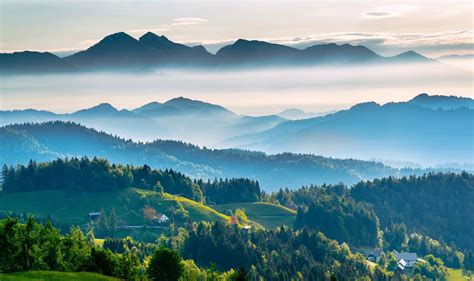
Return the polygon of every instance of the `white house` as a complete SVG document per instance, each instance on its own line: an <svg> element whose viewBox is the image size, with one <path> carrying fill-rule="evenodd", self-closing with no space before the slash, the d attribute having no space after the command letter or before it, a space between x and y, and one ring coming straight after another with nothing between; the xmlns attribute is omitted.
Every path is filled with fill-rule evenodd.
<svg viewBox="0 0 474 281"><path fill-rule="evenodd" d="M158 222L161 223L167 223L169 221L169 217L165 216L167 215L162 214L158 216Z"/></svg>
<svg viewBox="0 0 474 281"><path fill-rule="evenodd" d="M394 255L398 262L402 261L402 260L407 264L403 267L414 267L418 259L417 254L415 253L401 252L403 253L395 252L394 251Z"/></svg>

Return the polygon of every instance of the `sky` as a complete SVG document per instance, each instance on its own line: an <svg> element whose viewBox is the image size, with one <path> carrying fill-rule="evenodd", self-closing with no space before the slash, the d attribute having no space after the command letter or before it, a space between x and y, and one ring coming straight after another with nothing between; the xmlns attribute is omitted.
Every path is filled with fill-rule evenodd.
<svg viewBox="0 0 474 281"><path fill-rule="evenodd" d="M123 31L137 38L148 31L167 36L174 41L191 45L203 44L209 51L216 52L219 48L240 38L264 40L301 48L320 43L347 43L366 46L380 54L389 56L410 50L432 57L456 54L474 54L473 1L393 1L389 0L367 1L322 0L316 1L237 1L221 0L195 1L128 1L106 0L102 1L80 0L0 0L0 52L9 52L26 50L49 51L63 56L89 47L107 35ZM0 110L33 108L64 112L69 112L107 102L117 107L130 109L154 101L163 102L179 95L222 105L238 113L254 115L273 114L291 107L300 108L310 112L322 112L346 108L359 102L374 101L381 103L408 100L423 92L441 95L473 96L474 59L455 60L461 66L448 73L416 65L397 68L369 68L276 70L227 73L161 72L144 75L124 74L39 76L23 77L0 77Z"/></svg>
<svg viewBox="0 0 474 281"><path fill-rule="evenodd" d="M29 50L48 51L63 54L85 49L109 34L124 31L137 38L148 31L165 35L174 41L192 45L203 44L211 53L239 38L265 40L303 48L310 45L329 42L359 44L364 45L383 55L389 56L408 50L414 50L431 57L453 54L465 54L474 53L474 1L391 1L387 0L369 1L365 0L359 1L230 1L226 0L212 1L134 1L44 0L0 0L0 48L2 52Z"/></svg>

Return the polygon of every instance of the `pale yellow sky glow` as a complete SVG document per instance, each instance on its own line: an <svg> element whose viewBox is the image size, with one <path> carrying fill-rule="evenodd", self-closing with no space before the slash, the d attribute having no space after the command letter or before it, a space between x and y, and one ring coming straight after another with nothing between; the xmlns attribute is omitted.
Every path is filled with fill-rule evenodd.
<svg viewBox="0 0 474 281"><path fill-rule="evenodd" d="M59 52L85 49L107 35L123 30L136 38L147 31L165 35L174 41L191 44L204 44L211 52L239 38L260 39L300 47L305 47L313 44L330 42L359 44L364 45L384 55L391 55L408 50L415 50L428 56L435 57L448 54L465 54L474 52L473 1L317 1L309 2L287 1L129 1L69 1L0 0L1 26L0 49L4 52L24 50L35 50Z"/></svg>

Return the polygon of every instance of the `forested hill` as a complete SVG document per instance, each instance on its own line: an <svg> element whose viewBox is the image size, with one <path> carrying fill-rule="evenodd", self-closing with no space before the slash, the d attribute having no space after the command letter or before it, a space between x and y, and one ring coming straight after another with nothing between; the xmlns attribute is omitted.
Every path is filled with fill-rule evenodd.
<svg viewBox="0 0 474 281"><path fill-rule="evenodd" d="M454 242L460 247L474 249L474 175L466 173L457 174L445 173L429 174L419 177L404 177L399 179L391 177L356 184L350 191L350 196L358 201L372 204L383 226L387 226L394 223L404 223L410 231L416 231L430 236L436 239L441 238L447 243Z"/></svg>
<svg viewBox="0 0 474 281"><path fill-rule="evenodd" d="M189 144L173 141L157 141L150 143L133 142L73 123L59 122L32 124L11 125L0 128L0 163L13 164L22 163L26 164L30 159L38 161L47 161L61 157L84 156L105 158L114 163L141 165L148 164L153 168L174 169L196 178L243 177L259 181L262 187L267 190L273 190L283 187L297 188L303 185L341 182L352 184L364 179L370 179L392 175L411 174L417 171L395 169L376 162L347 159L335 159L312 155L287 153L271 155L265 153L231 149L227 150L217 150L202 148Z"/></svg>
<svg viewBox="0 0 474 281"><path fill-rule="evenodd" d="M179 172L171 170L160 170L152 169L147 165L137 167L112 164L104 159L72 158L70 159L59 159L49 162L38 163L30 160L27 166L19 165L15 167L3 165L1 174L2 182L0 190L0 195L9 193L54 190L58 190L70 192L110 192L123 190L132 187L155 191L161 193L179 194L184 197L201 202L212 203L255 202L260 200L261 191L258 182L242 178L209 181L193 180Z"/></svg>

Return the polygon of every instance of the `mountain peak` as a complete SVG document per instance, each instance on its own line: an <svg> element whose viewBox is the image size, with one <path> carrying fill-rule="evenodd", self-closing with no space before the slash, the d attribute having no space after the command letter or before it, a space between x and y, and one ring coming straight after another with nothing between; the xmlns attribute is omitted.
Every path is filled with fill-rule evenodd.
<svg viewBox="0 0 474 281"><path fill-rule="evenodd" d="M365 103L360 103L355 105L350 108L350 110L369 110L376 109L381 107L382 106L375 102L363 102Z"/></svg>
<svg viewBox="0 0 474 281"><path fill-rule="evenodd" d="M137 40L131 36L124 32L118 32L109 35L103 38L99 43L112 42L121 42L119 43L128 42L136 42Z"/></svg>
<svg viewBox="0 0 474 281"><path fill-rule="evenodd" d="M89 108L89 110L93 110L110 111L116 111L118 110L109 103L100 103L100 104L91 108Z"/></svg>
<svg viewBox="0 0 474 281"><path fill-rule="evenodd" d="M111 114L116 113L119 111L109 103L101 103L98 105L94 106L90 108L84 109L77 111L74 113L72 114L88 114L86 115L93 114Z"/></svg>
<svg viewBox="0 0 474 281"><path fill-rule="evenodd" d="M163 35L160 36L155 34L151 32L148 32L139 38L139 42L148 47L160 50L179 49L189 48L188 47L178 43L173 42Z"/></svg>
<svg viewBox="0 0 474 281"><path fill-rule="evenodd" d="M415 62L425 62L430 61L432 60L414 51L410 50L399 54L399 55L394 56L391 58L395 58L398 60L408 61Z"/></svg>
<svg viewBox="0 0 474 281"><path fill-rule="evenodd" d="M451 109L463 107L474 108L474 100L470 98L466 97L433 95L428 95L427 93L423 93L406 102L408 103L419 106L435 109Z"/></svg>

